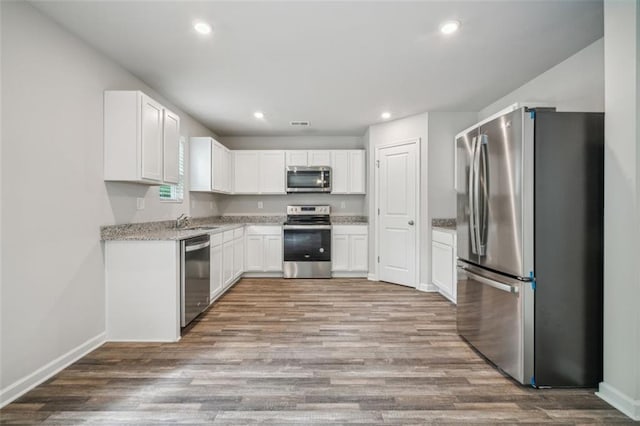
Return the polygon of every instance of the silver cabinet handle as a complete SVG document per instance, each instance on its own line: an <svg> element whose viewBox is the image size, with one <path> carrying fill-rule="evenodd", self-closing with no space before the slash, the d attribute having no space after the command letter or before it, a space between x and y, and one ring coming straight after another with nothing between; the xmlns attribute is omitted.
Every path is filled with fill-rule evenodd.
<svg viewBox="0 0 640 426"><path fill-rule="evenodd" d="M414 221L413 220L409 220L408 223L409 225L413 226L414 225Z"/></svg>

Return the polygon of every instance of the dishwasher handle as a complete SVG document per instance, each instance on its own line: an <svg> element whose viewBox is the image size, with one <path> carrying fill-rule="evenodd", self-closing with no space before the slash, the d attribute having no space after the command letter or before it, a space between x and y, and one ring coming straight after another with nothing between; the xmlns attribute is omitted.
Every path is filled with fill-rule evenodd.
<svg viewBox="0 0 640 426"><path fill-rule="evenodd" d="M198 244L190 245L185 245L185 252L190 252L202 249L210 246L210 241L206 241Z"/></svg>

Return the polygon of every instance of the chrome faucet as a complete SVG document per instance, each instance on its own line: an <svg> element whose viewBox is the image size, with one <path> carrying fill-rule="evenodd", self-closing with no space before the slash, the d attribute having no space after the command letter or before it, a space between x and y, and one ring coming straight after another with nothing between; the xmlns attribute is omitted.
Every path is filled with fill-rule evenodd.
<svg viewBox="0 0 640 426"><path fill-rule="evenodd" d="M183 228L189 225L190 217L183 213L176 219L176 228Z"/></svg>

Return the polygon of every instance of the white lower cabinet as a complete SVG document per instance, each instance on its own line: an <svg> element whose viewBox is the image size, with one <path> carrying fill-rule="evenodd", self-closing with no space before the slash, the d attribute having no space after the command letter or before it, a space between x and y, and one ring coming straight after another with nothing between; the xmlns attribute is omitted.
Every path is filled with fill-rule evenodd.
<svg viewBox="0 0 640 426"><path fill-rule="evenodd" d="M332 275L335 277L366 277L368 273L368 225L333 225L332 230Z"/></svg>
<svg viewBox="0 0 640 426"><path fill-rule="evenodd" d="M106 320L107 341L146 341L171 342L180 340L180 241L155 241L105 241Z"/></svg>
<svg viewBox="0 0 640 426"><path fill-rule="evenodd" d="M233 281L234 277L234 266L233 257L234 253L233 240L231 235L231 238L223 243L223 285L225 288L231 285ZM226 231L225 234L229 233L233 234L233 231Z"/></svg>
<svg viewBox="0 0 640 426"><path fill-rule="evenodd" d="M240 277L244 271L244 240L243 236L244 232L244 228L241 228L234 231L233 250L233 275L235 280Z"/></svg>
<svg viewBox="0 0 640 426"><path fill-rule="evenodd" d="M432 229L432 283L438 288L439 292L456 304L457 283L455 258L456 254L456 236L455 231L447 230Z"/></svg>
<svg viewBox="0 0 640 426"><path fill-rule="evenodd" d="M223 257L222 234L215 234L211 236L210 259L210 301L214 300L219 296L223 289Z"/></svg>
<svg viewBox="0 0 640 426"><path fill-rule="evenodd" d="M247 226L246 230L245 245L245 271L253 273L252 275L256 276L260 273L272 273L281 274L283 266L282 263L282 226L266 225L260 226Z"/></svg>

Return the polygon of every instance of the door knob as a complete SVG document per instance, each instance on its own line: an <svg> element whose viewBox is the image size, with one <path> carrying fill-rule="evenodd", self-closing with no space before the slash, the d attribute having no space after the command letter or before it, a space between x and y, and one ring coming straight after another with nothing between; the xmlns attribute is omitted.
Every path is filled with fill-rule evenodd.
<svg viewBox="0 0 640 426"><path fill-rule="evenodd" d="M413 226L414 225L414 221L413 220L409 220L408 223L409 225Z"/></svg>

